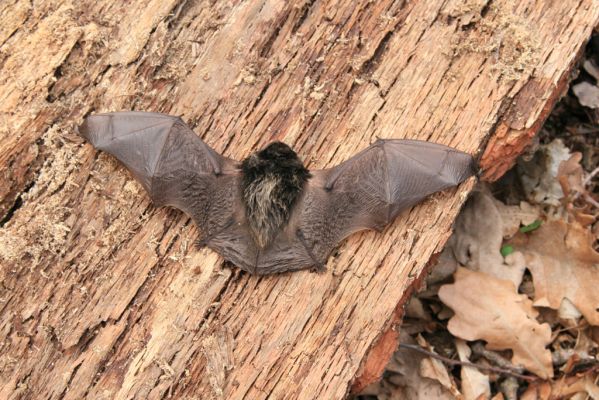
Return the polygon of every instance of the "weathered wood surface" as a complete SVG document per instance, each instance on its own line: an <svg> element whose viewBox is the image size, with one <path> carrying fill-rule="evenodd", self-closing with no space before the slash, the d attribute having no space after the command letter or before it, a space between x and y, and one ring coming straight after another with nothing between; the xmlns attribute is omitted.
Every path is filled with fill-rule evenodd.
<svg viewBox="0 0 599 400"><path fill-rule="evenodd" d="M196 251L190 243L199 235L189 218L176 210L153 208L145 194L120 165L79 141L73 129L88 112L137 109L181 114L210 145L238 160L276 138L292 145L313 169L333 165L368 145L376 136L432 139L475 154L491 143L482 163L491 178L501 174L532 135L564 89L576 57L598 20L599 6L595 0L545 1L367 1L249 1L135 0L128 1L8 0L0 5L0 209L3 219L0 235L0 398L55 399L146 398L335 399L377 376L397 342L396 326L404 300L432 254L438 252L449 235L451 224L473 181L434 197L403 215L382 234L369 232L352 236L328 262L326 274L305 272L258 278L227 268L212 250Z"/></svg>

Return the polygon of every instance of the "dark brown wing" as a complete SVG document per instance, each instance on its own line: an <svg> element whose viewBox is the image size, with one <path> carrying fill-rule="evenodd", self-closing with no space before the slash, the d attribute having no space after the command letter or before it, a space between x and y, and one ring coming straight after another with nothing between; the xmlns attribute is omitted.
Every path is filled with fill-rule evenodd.
<svg viewBox="0 0 599 400"><path fill-rule="evenodd" d="M235 162L218 154L201 140L180 118L162 114L141 112L118 112L89 116L80 128L80 134L84 137L96 148L110 153L125 165L146 190L156 205L169 205L181 209L193 218L201 230L204 237L214 236L233 221L238 197L238 175Z"/></svg>
<svg viewBox="0 0 599 400"><path fill-rule="evenodd" d="M286 233L278 240L279 249L273 252L269 251L261 257L258 273L278 272L284 262L286 271L325 264L329 255L339 242L354 232L366 229L380 230L397 216L400 211L415 204L433 193L458 184L474 174L474 161L470 155L445 146L428 142L409 140L378 140L376 143L335 168L311 172L314 177L308 182L304 194L296 206Z"/></svg>

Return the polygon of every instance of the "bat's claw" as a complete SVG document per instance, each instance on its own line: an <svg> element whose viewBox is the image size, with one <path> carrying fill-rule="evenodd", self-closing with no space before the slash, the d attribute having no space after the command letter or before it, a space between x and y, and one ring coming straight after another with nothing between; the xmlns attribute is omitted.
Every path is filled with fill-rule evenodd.
<svg viewBox="0 0 599 400"><path fill-rule="evenodd" d="M384 138L382 138L377 135L375 137L376 139L373 144L376 145L383 145L385 143L386 139Z"/></svg>
<svg viewBox="0 0 599 400"><path fill-rule="evenodd" d="M326 264L324 263L317 263L310 268L310 272L315 273L322 273L326 272Z"/></svg>

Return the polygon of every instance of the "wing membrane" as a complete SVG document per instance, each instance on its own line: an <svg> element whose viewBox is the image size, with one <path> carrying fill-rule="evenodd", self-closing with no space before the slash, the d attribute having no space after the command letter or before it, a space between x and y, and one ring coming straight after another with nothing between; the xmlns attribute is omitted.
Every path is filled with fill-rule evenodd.
<svg viewBox="0 0 599 400"><path fill-rule="evenodd" d="M238 176L234 161L218 154L199 138L180 118L156 113L132 112L99 114L88 117L80 129L80 133L95 147L113 155L126 166L143 186L157 205L170 205L180 209L192 216L205 235L212 235L233 218L238 185Z"/></svg>
<svg viewBox="0 0 599 400"><path fill-rule="evenodd" d="M325 263L330 253L339 242L354 232L366 229L380 230L392 221L403 210L421 201L430 194L458 184L474 174L475 166L472 156L449 147L434 143L410 140L379 140L367 149L334 168L312 172L313 177L306 189L306 193L298 206L295 227L303 232L308 247L319 263Z"/></svg>

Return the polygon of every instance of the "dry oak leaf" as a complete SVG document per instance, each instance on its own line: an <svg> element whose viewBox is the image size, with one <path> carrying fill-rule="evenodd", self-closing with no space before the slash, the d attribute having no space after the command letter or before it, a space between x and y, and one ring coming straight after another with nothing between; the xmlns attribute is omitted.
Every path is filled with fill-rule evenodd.
<svg viewBox="0 0 599 400"><path fill-rule="evenodd" d="M563 299L568 299L582 314L591 325L599 326L599 259L599 253L593 250L592 245L594 238L590 231L584 228L576 222L567 223L562 220L553 220L544 224L535 232L527 236L519 236L517 241L521 244L517 247L524 252L528 267L532 274L535 291L534 305L559 309Z"/></svg>
<svg viewBox="0 0 599 400"><path fill-rule="evenodd" d="M463 394L465 400L489 399L491 396L489 377L475 368L468 366L461 366L461 391ZM456 348L460 361L465 362L470 362L469 358L471 354L471 350L464 340L456 339L455 342Z"/></svg>
<svg viewBox="0 0 599 400"><path fill-rule="evenodd" d="M561 162L568 160L571 156L570 151L560 139L556 139L546 145L542 145L530 161L518 160L518 169L523 189L528 200L534 204L538 204L549 205L559 207L561 203L560 202L564 195L561 187L557 180L558 169Z"/></svg>
<svg viewBox="0 0 599 400"><path fill-rule="evenodd" d="M456 398L458 399L463 397L457 388L453 379L448 372L447 367L438 359L431 357L426 357L421 360L419 372L421 377L430 379L438 382ZM418 335L417 340L418 344L422 347L435 354L434 350L422 336Z"/></svg>
<svg viewBox="0 0 599 400"><path fill-rule="evenodd" d="M597 201L593 198L593 194L586 189L586 185L590 182L590 174L587 182L581 163L583 157L581 152L575 152L569 159L560 163L558 170L557 179L561 186L564 194L563 202L567 210L584 226L595 223L596 217L589 208L593 206L599 207ZM584 202L576 202L578 198L583 198Z"/></svg>
<svg viewBox="0 0 599 400"><path fill-rule="evenodd" d="M581 105L594 109L599 108L599 87L588 82L582 82L572 86L572 90L578 99Z"/></svg>
<svg viewBox="0 0 599 400"><path fill-rule="evenodd" d="M553 376L551 353L544 347L551 342L551 330L549 324L541 324L535 319L538 313L526 295L518 294L516 288L512 282L500 279L482 272L473 271L460 267L455 274L455 283L440 287L439 294L441 301L453 309L455 315L448 321L448 329L454 336L471 341L481 339L487 341L487 348L494 350L512 349L513 353L512 362L523 367L545 379Z"/></svg>
<svg viewBox="0 0 599 400"><path fill-rule="evenodd" d="M540 214L539 208L525 201L521 201L519 205L507 205L496 199L494 199L495 205L501 217L504 238L511 238L518 232L521 226L526 226L532 224L539 218Z"/></svg>
<svg viewBox="0 0 599 400"><path fill-rule="evenodd" d="M431 399L442 400L455 400L455 396L441 385L439 381L421 376L420 371L420 366L423 360L429 358L425 355L410 349L400 347L396 352L386 367L386 372L381 380L370 385L359 394L365 396L375 396L380 400L402 400L406 399L417 400L427 400ZM400 343L416 344L416 342L403 328L400 332Z"/></svg>
<svg viewBox="0 0 599 400"><path fill-rule="evenodd" d="M574 376L560 379L555 381L547 382L542 382L530 385L520 398L522 400L549 400L567 398L573 398L572 395L579 394L584 394L577 398L599 400L599 388L595 382L597 378L597 373L580 376Z"/></svg>
<svg viewBox="0 0 599 400"><path fill-rule="evenodd" d="M584 186L583 179L584 172L580 163L582 159L582 153L575 151L569 159L561 162L558 167L557 175L557 179L561 186L564 196L569 196L572 192L583 193L586 191Z"/></svg>
<svg viewBox="0 0 599 400"><path fill-rule="evenodd" d="M497 278L511 281L515 287L520 286L525 268L523 255L518 252L513 253L509 258L504 259L500 252L503 241L504 223L502 216L497 206L498 202L488 193L483 190L476 190L471 195L455 223L455 230L449 242L453 250L456 259L461 265L465 265L472 270L484 272Z"/></svg>
<svg viewBox="0 0 599 400"><path fill-rule="evenodd" d="M583 67L587 73L588 73L592 76L598 81L599 81L599 68L592 59L588 59L583 63Z"/></svg>

